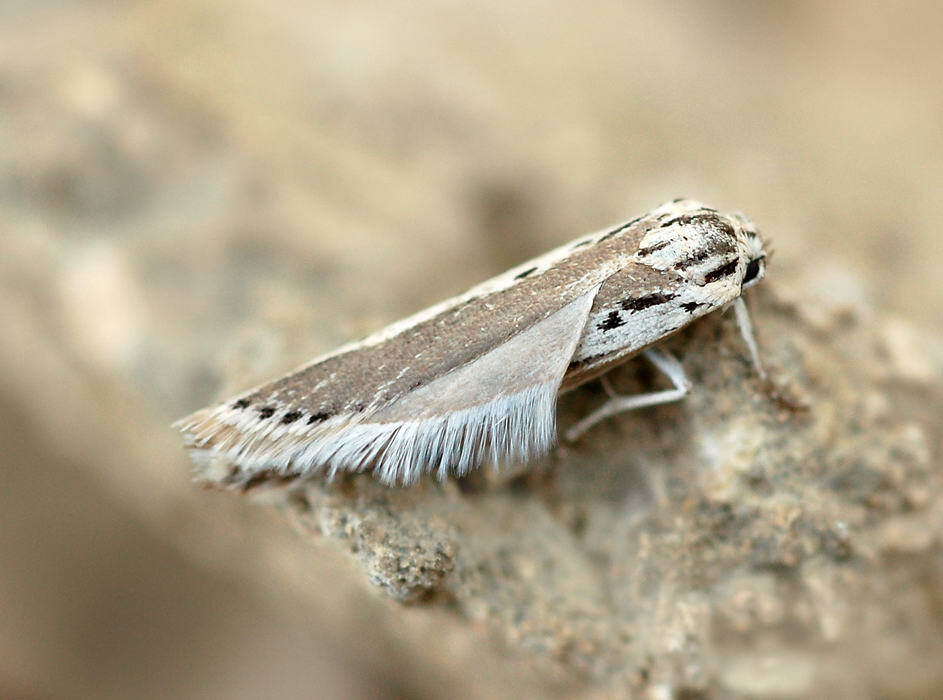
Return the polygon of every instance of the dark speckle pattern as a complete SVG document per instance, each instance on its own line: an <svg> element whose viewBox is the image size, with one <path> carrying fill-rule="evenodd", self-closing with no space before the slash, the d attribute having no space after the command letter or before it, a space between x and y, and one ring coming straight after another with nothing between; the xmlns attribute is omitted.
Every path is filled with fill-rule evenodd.
<svg viewBox="0 0 943 700"><path fill-rule="evenodd" d="M608 331L622 326L627 323L622 319L620 314L616 311L612 311L608 315L597 327L599 330Z"/></svg>
<svg viewBox="0 0 943 700"><path fill-rule="evenodd" d="M281 422L283 424L289 424L294 422L298 420L302 415L300 411L294 411L287 413L282 417Z"/></svg>
<svg viewBox="0 0 943 700"><path fill-rule="evenodd" d="M666 240L648 247L639 249L636 254L639 257L645 257L657 251L665 248L671 244L671 240Z"/></svg>
<svg viewBox="0 0 943 700"><path fill-rule="evenodd" d="M707 273L704 278L707 283L715 282L736 272L738 264L737 260L733 260Z"/></svg>
<svg viewBox="0 0 943 700"><path fill-rule="evenodd" d="M705 260L711 255L711 251L708 249L703 249L676 263L675 262L674 269L681 271L685 270L690 266Z"/></svg>
<svg viewBox="0 0 943 700"><path fill-rule="evenodd" d="M649 295L623 300L621 304L622 309L633 313L658 305L666 303L679 296L673 293L654 293Z"/></svg>

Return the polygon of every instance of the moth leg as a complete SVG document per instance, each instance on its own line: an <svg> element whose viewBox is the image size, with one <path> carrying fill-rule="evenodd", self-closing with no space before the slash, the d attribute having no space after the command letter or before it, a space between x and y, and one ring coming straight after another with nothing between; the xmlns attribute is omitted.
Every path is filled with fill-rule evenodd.
<svg viewBox="0 0 943 700"><path fill-rule="evenodd" d="M763 380L767 379L767 374L760 359L758 347L753 330L751 319L748 308L742 296L735 299L734 306L735 315L741 335L749 350L752 362L757 373Z"/></svg>
<svg viewBox="0 0 943 700"><path fill-rule="evenodd" d="M626 411L678 401L687 395L691 386L682 366L675 358L666 351L652 348L643 351L644 356L671 380L675 388L673 389L628 396L616 394L605 376L602 378L603 386L610 397L607 402L584 418L566 432L565 438L569 441L575 441L598 423L609 417Z"/></svg>
<svg viewBox="0 0 943 700"><path fill-rule="evenodd" d="M600 382L603 388L607 395L611 399L616 398L620 396L615 390L609 377L609 373L605 373L600 379Z"/></svg>

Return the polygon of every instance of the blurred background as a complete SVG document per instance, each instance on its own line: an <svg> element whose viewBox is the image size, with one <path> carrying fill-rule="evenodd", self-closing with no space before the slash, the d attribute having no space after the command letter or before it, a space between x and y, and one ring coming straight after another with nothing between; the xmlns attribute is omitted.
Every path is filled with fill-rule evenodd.
<svg viewBox="0 0 943 700"><path fill-rule="evenodd" d="M398 608L370 591L346 556L304 543L267 509L194 488L170 420L451 294L558 244L683 195L751 215L776 248L769 284L842 299L933 328L943 322L943 237L943 6L933 2L593 2L198 0L5 0L0 6L0 662L0 697L434 697L472 678L500 689L529 671L495 663L487 630L468 631L443 613ZM423 643L441 647L441 660L431 670L412 650Z"/></svg>

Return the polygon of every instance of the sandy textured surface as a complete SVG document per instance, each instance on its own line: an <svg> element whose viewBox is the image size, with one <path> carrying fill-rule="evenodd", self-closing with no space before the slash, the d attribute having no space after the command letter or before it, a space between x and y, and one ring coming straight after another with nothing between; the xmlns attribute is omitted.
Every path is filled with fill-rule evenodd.
<svg viewBox="0 0 943 700"><path fill-rule="evenodd" d="M4 488L0 493L0 695L29 697L443 697L459 691L470 696L928 697L943 690L943 490L940 467L943 397L941 239L943 169L941 11L932 2L838 8L831 3L447 3L324 3L188 0L107 3L62 1L5 3L0 11L0 423ZM696 384L687 402L611 420L530 470L395 492L366 478L244 497L197 490L169 421L457 292L553 246L683 194L752 216L777 250L767 279L752 297L761 345L780 395L772 396L751 374L731 318L708 318L672 343ZM603 398L589 386L562 402L564 426ZM619 386L634 392L659 382L641 361L621 370Z"/></svg>

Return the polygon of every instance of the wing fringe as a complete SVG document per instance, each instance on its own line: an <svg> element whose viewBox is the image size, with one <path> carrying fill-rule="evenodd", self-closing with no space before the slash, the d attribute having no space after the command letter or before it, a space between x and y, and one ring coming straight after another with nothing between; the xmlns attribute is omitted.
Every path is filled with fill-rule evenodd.
<svg viewBox="0 0 943 700"><path fill-rule="evenodd" d="M296 430L273 421L259 422L223 406L196 413L175 426L184 432L194 461L208 479L217 480L208 473L215 458L222 458L239 469L225 480L231 485L242 485L261 472L302 477L324 474L331 480L340 473L373 470L378 480L391 485L409 485L417 482L424 473L432 473L440 480L464 474L488 462L496 468L539 458L550 452L556 437L556 400L559 382L544 382L510 395L501 395L486 403L442 415L397 422L370 422L370 416L338 416L321 424Z"/></svg>

